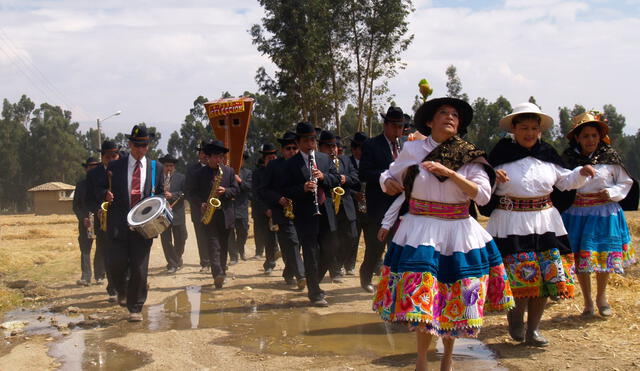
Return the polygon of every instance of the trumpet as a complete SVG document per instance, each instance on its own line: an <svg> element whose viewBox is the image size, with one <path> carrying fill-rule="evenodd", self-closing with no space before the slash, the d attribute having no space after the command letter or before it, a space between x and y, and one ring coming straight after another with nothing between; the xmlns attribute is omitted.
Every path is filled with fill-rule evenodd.
<svg viewBox="0 0 640 371"><path fill-rule="evenodd" d="M101 203L99 212L100 226L101 230L106 232L107 230L108 225L107 221L108 209L110 205L110 203L111 202L105 201ZM111 171L107 171L108 187L108 191L111 192L112 186L112 173Z"/></svg>
<svg viewBox="0 0 640 371"><path fill-rule="evenodd" d="M214 196L217 189L220 185L222 180L223 172L222 168L223 167L219 166L219 171L214 180L209 196L208 201L206 205L206 209L203 213L201 220L202 224L208 225L211 221L216 210L222 206L221 200Z"/></svg>

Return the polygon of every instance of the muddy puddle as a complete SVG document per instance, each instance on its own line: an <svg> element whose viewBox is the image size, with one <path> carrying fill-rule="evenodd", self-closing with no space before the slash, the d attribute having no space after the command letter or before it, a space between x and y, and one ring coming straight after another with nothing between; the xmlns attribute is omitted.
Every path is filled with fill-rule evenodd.
<svg viewBox="0 0 640 371"><path fill-rule="evenodd" d="M123 320L104 328L89 330L73 330L69 335L57 338L51 345L50 354L59 360L62 370L134 369L152 361L148 354L132 351L108 342L109 339L125 336L127 332L154 332L176 330L214 328L227 331L229 335L217 340L217 344L235 346L247 352L295 356L327 356L349 358L370 359L372 364L394 367L412 367L415 359L415 336L403 326L383 323L375 313L338 313L321 315L310 312L306 307L291 307L287 304L257 304L249 299L224 300L223 292L197 286L190 286L178 294L169 298L162 304L146 307L143 324L132 325ZM472 339L459 339L455 345L454 354L455 368L463 370L505 370L498 366L495 356L482 342ZM442 349L440 341L429 354L430 366L437 368Z"/></svg>

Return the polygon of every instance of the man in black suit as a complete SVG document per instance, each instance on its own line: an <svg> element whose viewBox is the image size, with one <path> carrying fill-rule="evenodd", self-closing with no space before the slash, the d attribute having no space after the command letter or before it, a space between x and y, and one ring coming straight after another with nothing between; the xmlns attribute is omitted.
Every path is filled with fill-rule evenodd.
<svg viewBox="0 0 640 371"><path fill-rule="evenodd" d="M265 253L265 260L263 267L266 276L271 274L276 265L276 257L277 247L276 232L271 228L274 224L272 218L272 211L269 207L266 200L261 197L258 190L265 184L266 168L271 161L277 158L276 153L276 149L273 144L267 143L262 145L260 152L265 166L260 166L252 173L252 214L254 222L254 233L256 245L256 255L258 255L259 249L263 244Z"/></svg>
<svg viewBox="0 0 640 371"><path fill-rule="evenodd" d="M210 198L217 198L220 202L210 221L204 224L206 239L206 245L209 252L209 260L211 264L211 271L216 288L223 288L226 276L229 234L234 225L235 219L232 200L238 193L238 186L233 168L224 165L225 154L229 151L219 140L213 140L205 145L203 149L208 164L197 172L194 179L194 199L200 207L203 215L207 214L207 208L211 207ZM218 188L211 190L216 184Z"/></svg>
<svg viewBox="0 0 640 371"><path fill-rule="evenodd" d="M366 197L363 191L365 187L365 183L361 183L361 189L352 191L354 206L356 213L356 232L351 249L346 254L344 266L347 275L351 276L355 275L355 266L363 224L366 217ZM368 138L363 132L357 132L351 140L351 156L349 156L349 161L354 168L357 174L358 172L362 152L362 145Z"/></svg>
<svg viewBox="0 0 640 371"><path fill-rule="evenodd" d="M127 216L130 210L144 198L164 194L162 179L163 166L146 157L149 148L149 144L154 134L147 131L146 127L135 125L128 137L130 154L109 164L108 171L112 173L111 180L112 186L110 191L107 182L100 183L96 199L104 199L111 203L108 209L108 231L111 241L108 253L109 269L117 292L119 304L127 307L130 313L128 321L135 322L142 321L142 309L147 296L147 279L150 250L153 240L147 239L137 232L130 229L127 220ZM125 280L127 271L130 275L129 281Z"/></svg>
<svg viewBox="0 0 640 371"><path fill-rule="evenodd" d="M77 182L72 203L73 210L78 220L78 232L79 230L78 240L81 253L81 277L76 283L82 286L89 286L91 281L92 272L91 267L91 250L94 238L94 231L91 231L91 236L89 236L89 228L91 228L90 211L86 202L87 184L86 177ZM104 279L104 259L98 255L96 250L96 256L94 259L94 270L96 282ZM100 164L95 158L89 157L82 165L87 173Z"/></svg>
<svg viewBox="0 0 640 371"><path fill-rule="evenodd" d="M360 279L362 288L366 291L372 293L374 289L371 283L373 275L384 251L385 243L378 240L377 235L384 215L397 196L389 196L382 191L379 182L380 174L387 169L397 156L400 150L398 140L402 134L404 126L404 118L402 110L398 107L389 107L386 115L381 114L384 120L383 133L364 142L362 149L362 156L360 161L359 174L360 180L366 183L367 213L367 217L363 227L365 242L365 256L360 268Z"/></svg>
<svg viewBox="0 0 640 371"><path fill-rule="evenodd" d="M283 277L290 288L303 290L306 284L304 265L300 253L300 246L297 234L292 219L285 215L284 208L292 208L291 200L285 197L282 192L278 187L278 181L284 176L284 162L298 153L298 148L295 142L295 133L291 132L286 132L283 137L277 139L281 146L282 157L270 161L266 169L265 177L262 186L258 189L259 197L265 201L272 212L272 219L278 226L277 236L279 245L281 249L284 263Z"/></svg>
<svg viewBox="0 0 640 371"><path fill-rule="evenodd" d="M355 237L356 229L355 225L356 217L356 213L352 197L352 191L360 191L360 183L357 172L347 157L338 155L339 142L334 134L328 131L323 131L320 136L319 145L320 151L330 156L340 176L340 181L339 188L337 187L332 190L332 198L334 202L334 209L337 196L340 187L344 193L340 198L340 202L336 216L337 222L337 230L334 235L336 240L334 253L335 261L334 265L331 270L331 274L333 281L338 283L342 282L342 269L345 265L346 260L352 248Z"/></svg>
<svg viewBox="0 0 640 371"><path fill-rule="evenodd" d="M236 174L236 180L239 186L239 191L234 200L232 201L235 215L235 222L234 227L230 232L229 251L230 265L236 264L239 256L242 260L246 260L245 251L245 246L248 235L248 211L250 194L252 186L252 172L244 166L249 157L246 151L243 156L243 165L240 170L240 175Z"/></svg>
<svg viewBox="0 0 640 371"><path fill-rule="evenodd" d="M178 270L182 268L183 263L182 256L184 252L185 244L187 237L187 229L185 223L184 197L185 181L185 176L175 170L178 160L168 154L158 160L163 164L164 169L163 174L163 181L164 195L171 208L173 216L171 227L164 231L161 235L161 241L165 257L167 261L167 274L174 274Z"/></svg>
<svg viewBox="0 0 640 371"><path fill-rule="evenodd" d="M103 183L107 183L107 169L110 162L117 160L120 156L119 149L121 148L112 141L106 140L102 143L100 150L101 156L101 163L87 173L87 189L85 201L90 212L94 213L94 222L96 241L96 248L95 259L100 259L106 272L107 284L106 290L108 294L110 302L116 302L117 294L109 268L108 256L107 252L109 249L110 239L106 230L103 231L100 226L101 205L104 199L97 199L96 196L99 192L98 186Z"/></svg>
<svg viewBox="0 0 640 371"><path fill-rule="evenodd" d="M198 151L198 160L194 163L190 164L187 168L185 179L185 196L189 202L190 206L190 212L191 218L194 228L199 256L199 262L201 267L200 272L203 273L211 273L211 269L204 227L201 221L201 216L200 205L196 199L194 192L193 192L195 184L195 174L201 169L206 166L206 158L203 149L206 144L211 142L211 140L203 140L200 145L200 146L195 149Z"/></svg>
<svg viewBox="0 0 640 371"><path fill-rule="evenodd" d="M300 151L285 162L283 174L278 187L282 190L284 196L292 200L295 217L294 223L297 234L302 246L309 299L314 306L328 306L324 292L320 288L319 284L331 265L333 251L331 233L336 231L336 220L330 191L339 184L340 178L330 157L325 154L316 151L316 132L312 124L307 122L301 122L296 125L296 143Z"/></svg>

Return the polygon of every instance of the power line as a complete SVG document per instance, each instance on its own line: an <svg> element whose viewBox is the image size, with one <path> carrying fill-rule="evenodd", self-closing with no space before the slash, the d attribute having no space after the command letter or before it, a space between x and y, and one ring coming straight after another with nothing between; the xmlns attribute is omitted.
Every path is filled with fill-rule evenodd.
<svg viewBox="0 0 640 371"><path fill-rule="evenodd" d="M5 47L0 46L0 50L4 53L12 64L26 77L33 86L34 87L42 93L44 97L47 101L52 101L49 97L47 93L42 89L40 87L23 68L23 67L16 63L14 59L4 48Z"/></svg>

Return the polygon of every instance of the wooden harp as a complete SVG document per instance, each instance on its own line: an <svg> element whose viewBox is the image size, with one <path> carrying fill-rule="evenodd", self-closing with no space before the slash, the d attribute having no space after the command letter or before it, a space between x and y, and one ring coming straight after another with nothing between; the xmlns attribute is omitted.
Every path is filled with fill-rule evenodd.
<svg viewBox="0 0 640 371"><path fill-rule="evenodd" d="M230 150L227 159L227 164L233 168L238 175L243 162L243 154L254 102L254 99L246 97L240 97L238 98L225 98L205 103L204 106L215 136L219 140Z"/></svg>

